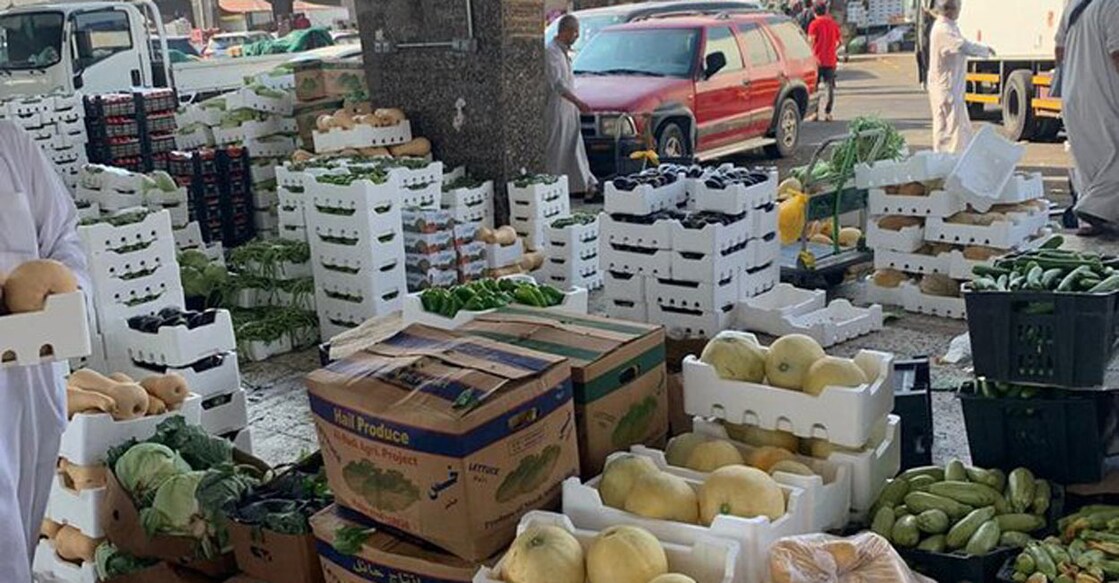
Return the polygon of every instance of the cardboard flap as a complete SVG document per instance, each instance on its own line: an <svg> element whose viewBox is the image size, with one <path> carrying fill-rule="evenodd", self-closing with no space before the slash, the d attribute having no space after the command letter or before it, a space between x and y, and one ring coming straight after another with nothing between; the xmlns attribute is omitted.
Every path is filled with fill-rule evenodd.
<svg viewBox="0 0 1119 583"><path fill-rule="evenodd" d="M414 324L367 349L366 352L391 357L424 356L456 366L480 371L507 379L520 380L537 374L562 361L563 357L521 349L513 352L508 345L474 337L465 337L448 332Z"/></svg>
<svg viewBox="0 0 1119 583"><path fill-rule="evenodd" d="M473 321L479 324L495 323L510 324L521 324L530 330L523 337L529 337L534 333L536 328L560 330L571 334L585 336L596 339L609 340L619 345L633 340L649 333L653 328L629 331L620 327L612 328L590 325L597 323L582 317L565 318L561 313L553 313L547 316L528 313L518 310L512 310L480 315Z"/></svg>

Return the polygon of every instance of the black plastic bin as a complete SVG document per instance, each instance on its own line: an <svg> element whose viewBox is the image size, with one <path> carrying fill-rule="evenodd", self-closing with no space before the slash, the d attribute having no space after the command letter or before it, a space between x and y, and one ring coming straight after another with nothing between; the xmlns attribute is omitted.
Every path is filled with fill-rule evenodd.
<svg viewBox="0 0 1119 583"><path fill-rule="evenodd" d="M1097 294L1016 291L1012 292L970 292L965 292L970 337L976 375L999 381L1037 384L1072 388L1101 386L1117 339L1119 293Z"/></svg>
<svg viewBox="0 0 1119 583"><path fill-rule="evenodd" d="M915 549L897 549L898 553L913 570L932 578L939 583L985 583L996 581L999 573L1008 558L1016 557L1020 550L1013 548L1001 548L985 555L971 556L948 553L937 553Z"/></svg>
<svg viewBox="0 0 1119 583"><path fill-rule="evenodd" d="M1102 478L1105 459L1116 450L1114 443L1119 431L1118 392L1054 390L1052 395L1027 399L989 398L980 395L960 393L971 457L975 466L1008 470L1021 466L1029 468L1037 476L1062 484L1093 483Z"/></svg>
<svg viewBox="0 0 1119 583"><path fill-rule="evenodd" d="M893 413L901 418L901 466L902 470L932 464L932 451L934 436L932 412L930 364L928 359L923 356L908 360L894 362L895 402Z"/></svg>

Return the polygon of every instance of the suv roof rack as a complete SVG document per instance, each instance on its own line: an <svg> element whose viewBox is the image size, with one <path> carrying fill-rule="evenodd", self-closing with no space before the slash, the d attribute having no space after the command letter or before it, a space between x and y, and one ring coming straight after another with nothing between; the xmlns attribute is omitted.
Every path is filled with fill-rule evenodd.
<svg viewBox="0 0 1119 583"><path fill-rule="evenodd" d="M727 8L716 10L691 9L647 14L634 18L631 22L646 20L657 19L677 18L689 16L710 16L721 19L727 19L735 15L760 13L764 11L753 8L743 8L739 9Z"/></svg>

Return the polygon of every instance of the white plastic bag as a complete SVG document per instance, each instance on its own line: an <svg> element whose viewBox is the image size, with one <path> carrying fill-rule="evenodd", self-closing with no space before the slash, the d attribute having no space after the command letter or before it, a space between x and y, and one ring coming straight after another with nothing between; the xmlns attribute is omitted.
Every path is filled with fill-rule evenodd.
<svg viewBox="0 0 1119 583"><path fill-rule="evenodd" d="M874 533L865 532L846 538L817 534L783 538L776 542L770 552L769 563L772 583L935 583L934 581L912 572L886 539Z"/></svg>

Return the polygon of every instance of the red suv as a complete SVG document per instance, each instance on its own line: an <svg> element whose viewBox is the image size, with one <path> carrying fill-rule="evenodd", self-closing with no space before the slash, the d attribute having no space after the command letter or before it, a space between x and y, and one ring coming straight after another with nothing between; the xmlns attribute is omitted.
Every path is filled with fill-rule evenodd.
<svg viewBox="0 0 1119 583"><path fill-rule="evenodd" d="M644 148L650 136L662 158L708 160L763 146L771 156L784 157L793 154L799 138L801 121L816 112L817 63L803 31L789 18L770 13L655 18L603 29L580 51L573 64L577 95L595 111L582 116L582 130L593 172L601 178L631 171L628 154Z"/></svg>

